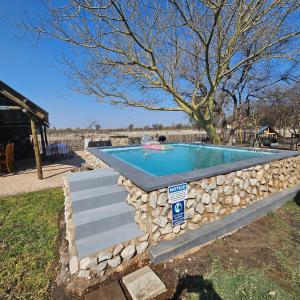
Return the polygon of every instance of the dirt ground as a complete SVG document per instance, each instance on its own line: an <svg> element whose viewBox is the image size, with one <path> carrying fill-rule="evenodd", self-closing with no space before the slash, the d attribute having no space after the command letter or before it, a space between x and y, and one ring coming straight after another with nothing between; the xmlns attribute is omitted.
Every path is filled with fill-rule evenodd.
<svg viewBox="0 0 300 300"><path fill-rule="evenodd" d="M0 174L0 197L13 195L35 191L62 186L64 181L62 179L65 173L77 168L81 166L84 161L84 151L77 151L74 158L57 161L43 162L43 172L44 180L38 180L34 162L33 160L17 161L16 160L15 165L16 169L14 173L10 174Z"/></svg>
<svg viewBox="0 0 300 300"><path fill-rule="evenodd" d="M300 240L300 202L296 201L288 204L282 208L228 236L193 251L189 255L177 257L166 262L154 265L147 258L130 267L123 272L115 273L102 283L90 286L84 293L92 291L113 281L118 280L127 299L132 299L122 284L122 277L145 265L149 265L166 285L168 291L157 297L156 300L173 299L221 299L214 287L214 280L206 280L216 262L224 273L231 270L233 273L241 268L245 270L259 270L263 270L263 275L284 291L295 293L300 297L299 275L300 277L300 258L299 254ZM55 299L85 299L84 295L69 295L66 290L66 286L63 284L54 288L53 295ZM195 298L187 297L190 293L199 295ZM223 299L237 299L228 297ZM282 256L277 255L280 251Z"/></svg>

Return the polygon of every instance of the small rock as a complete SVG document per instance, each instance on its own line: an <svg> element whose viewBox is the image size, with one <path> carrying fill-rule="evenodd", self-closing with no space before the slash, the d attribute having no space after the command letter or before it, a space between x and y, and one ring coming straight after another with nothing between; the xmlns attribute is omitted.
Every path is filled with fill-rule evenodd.
<svg viewBox="0 0 300 300"><path fill-rule="evenodd" d="M275 298L276 296L276 291L270 291L269 294L270 297Z"/></svg>
<svg viewBox="0 0 300 300"><path fill-rule="evenodd" d="M187 199L186 206L188 208L192 207L195 203L195 199L189 199L188 201Z"/></svg>
<svg viewBox="0 0 300 300"><path fill-rule="evenodd" d="M173 227L173 231L176 235L177 234L180 232L181 226L179 225L175 225L177 226Z"/></svg>
<svg viewBox="0 0 300 300"><path fill-rule="evenodd" d="M219 177L218 175L216 181L217 185L223 185L225 182L225 176L224 175L220 175Z"/></svg>
<svg viewBox="0 0 300 300"><path fill-rule="evenodd" d="M168 222L167 217L161 216L156 217L154 220L153 218L153 222L163 228L165 227Z"/></svg>
<svg viewBox="0 0 300 300"><path fill-rule="evenodd" d="M199 214L195 214L193 218L192 217L192 222L195 223L200 223L202 218L203 217Z"/></svg>
<svg viewBox="0 0 300 300"><path fill-rule="evenodd" d="M205 204L209 204L211 199L210 200L210 195L208 193L204 193L202 197L202 203Z"/></svg>
<svg viewBox="0 0 300 300"><path fill-rule="evenodd" d="M73 275L77 272L79 268L78 265L78 259L76 255L74 256L72 256L69 262L69 266L70 274Z"/></svg>
<svg viewBox="0 0 300 300"><path fill-rule="evenodd" d="M111 258L113 257L111 256L113 256L111 252L107 251L102 251L104 252L100 252L98 255L98 262L103 262L101 261L107 260Z"/></svg>
<svg viewBox="0 0 300 300"><path fill-rule="evenodd" d="M168 200L168 197L166 193L163 193L159 195L157 204L160 206L165 206Z"/></svg>
<svg viewBox="0 0 300 300"><path fill-rule="evenodd" d="M229 205L230 204L232 203L232 197L231 196L227 196L225 199L225 204Z"/></svg>
<svg viewBox="0 0 300 300"><path fill-rule="evenodd" d="M98 274L102 272L106 267L107 265L107 261L105 261L100 263L95 267L96 274L97 273Z"/></svg>
<svg viewBox="0 0 300 300"><path fill-rule="evenodd" d="M204 214L203 213L205 210L205 208L203 204L201 203L199 203L196 207L196 212L200 214Z"/></svg>
<svg viewBox="0 0 300 300"><path fill-rule="evenodd" d="M113 251L113 256L115 256L119 254L124 248L123 244L120 244L116 246ZM107 258L109 259L112 257Z"/></svg>
<svg viewBox="0 0 300 300"><path fill-rule="evenodd" d="M213 206L211 203L207 205L205 205L205 211L209 213L212 213L213 211Z"/></svg>
<svg viewBox="0 0 300 300"><path fill-rule="evenodd" d="M157 205L157 192L153 191L155 192L151 192L150 195L149 203L152 208L155 209Z"/></svg>
<svg viewBox="0 0 300 300"><path fill-rule="evenodd" d="M232 199L232 202L234 206L238 206L240 203L240 197L238 195L234 195Z"/></svg>
<svg viewBox="0 0 300 300"><path fill-rule="evenodd" d="M147 203L148 199L148 194L142 194L141 199L143 203Z"/></svg>
<svg viewBox="0 0 300 300"><path fill-rule="evenodd" d="M233 188L230 186L225 186L224 190L224 194L227 195L229 195L233 193Z"/></svg>
<svg viewBox="0 0 300 300"><path fill-rule="evenodd" d="M109 260L107 261L109 262L107 262L109 266L112 266L110 267L114 268L121 264L121 260L120 256L117 256Z"/></svg>
<svg viewBox="0 0 300 300"><path fill-rule="evenodd" d="M175 238L176 237L175 233L171 232L173 233L170 233L166 235L164 235L164 239L167 240L171 240Z"/></svg>
<svg viewBox="0 0 300 300"><path fill-rule="evenodd" d="M86 257L82 259L81 258L80 264L80 268L81 270L85 270L91 268L91 267L95 267L97 263L97 258Z"/></svg>
<svg viewBox="0 0 300 300"><path fill-rule="evenodd" d="M136 248L137 254L141 254L141 253L145 252L149 244L149 242L143 242L139 244L136 246Z"/></svg>
<svg viewBox="0 0 300 300"><path fill-rule="evenodd" d="M174 231L173 230L173 229L171 224L169 222L165 227L160 230L161 234L165 235L163 234L168 234Z"/></svg>
<svg viewBox="0 0 300 300"><path fill-rule="evenodd" d="M256 178L253 178L249 179L249 182L251 186L255 186L256 185L258 180Z"/></svg>
<svg viewBox="0 0 300 300"><path fill-rule="evenodd" d="M128 260L133 257L136 251L136 249L134 245L130 245L128 246L121 252L121 256L124 260Z"/></svg>
<svg viewBox="0 0 300 300"><path fill-rule="evenodd" d="M145 234L137 240L141 241L139 242L142 242L147 241L149 237L149 233L148 233L146 234Z"/></svg>
<svg viewBox="0 0 300 300"><path fill-rule="evenodd" d="M207 187L208 183L207 179L205 179L201 181L200 185L203 190L205 190Z"/></svg>
<svg viewBox="0 0 300 300"><path fill-rule="evenodd" d="M191 189L188 194L188 198L192 198L192 199L196 198L197 193L196 189Z"/></svg>
<svg viewBox="0 0 300 300"><path fill-rule="evenodd" d="M185 229L187 226L187 222L186 221L180 225L181 230L182 229Z"/></svg>
<svg viewBox="0 0 300 300"><path fill-rule="evenodd" d="M86 270L80 270L78 274L79 279L80 278L83 278L88 279L89 275L90 277L90 272Z"/></svg>
<svg viewBox="0 0 300 300"><path fill-rule="evenodd" d="M219 193L218 192L217 190L214 190L211 195L211 202L214 204L217 202Z"/></svg>
<svg viewBox="0 0 300 300"><path fill-rule="evenodd" d="M192 219L194 215L195 210L194 209L193 207L188 209L185 211L185 218L188 219Z"/></svg>

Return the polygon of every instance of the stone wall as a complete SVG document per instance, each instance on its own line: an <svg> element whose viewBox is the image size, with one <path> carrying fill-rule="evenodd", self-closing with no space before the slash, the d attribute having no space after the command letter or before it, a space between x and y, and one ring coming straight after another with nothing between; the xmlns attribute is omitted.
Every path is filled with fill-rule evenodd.
<svg viewBox="0 0 300 300"><path fill-rule="evenodd" d="M171 206L168 200L167 189L165 188L156 191L148 192L142 190L129 180L122 176L119 177L118 184L125 186L129 193L127 199L128 203L136 209L135 220L144 233L142 237L113 247L100 252L93 257L88 257L78 260L74 243L74 233L71 220L71 208L67 185L65 182L65 211L67 238L69 242L70 270L71 274L86 278L90 276L101 276L108 275L123 266L127 266L144 254L150 244L155 244L162 240L170 240L187 231L197 229L203 224L217 220L256 201L259 201L272 194L300 184L300 156L298 156L248 168L226 174L199 180L188 183L188 197L186 201L185 212L186 220L182 225L172 226L172 217ZM108 166L88 151L90 163L100 169Z"/></svg>
<svg viewBox="0 0 300 300"><path fill-rule="evenodd" d="M108 165L104 163L104 162L87 150L85 150L85 156L84 154L86 166L91 169L103 168L107 168L108 166Z"/></svg>
<svg viewBox="0 0 300 300"><path fill-rule="evenodd" d="M127 201L131 205L136 209L135 220L143 231L149 234L149 241L151 244L159 242L161 240L169 240L173 239L178 235L185 233L188 230L193 230L199 227L203 224L217 220L241 208L245 207L255 201L259 201L273 193L285 190L287 188L292 187L300 183L300 157L296 157L277 161L241 170L227 174L212 177L188 183L188 198L186 201L185 212L186 220L184 224L172 227L172 215L170 203L168 203L167 189L166 188L148 193L142 190L124 177L120 176L119 183L125 186L129 193Z"/></svg>

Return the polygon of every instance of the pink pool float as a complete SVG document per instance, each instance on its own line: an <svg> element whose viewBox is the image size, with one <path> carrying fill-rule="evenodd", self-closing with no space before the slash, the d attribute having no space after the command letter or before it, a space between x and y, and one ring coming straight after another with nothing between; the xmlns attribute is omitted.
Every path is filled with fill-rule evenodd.
<svg viewBox="0 0 300 300"><path fill-rule="evenodd" d="M142 148L147 149L153 150L157 150L162 151L169 150L173 149L173 147L169 145L165 145L157 143L144 143L146 144L142 144Z"/></svg>

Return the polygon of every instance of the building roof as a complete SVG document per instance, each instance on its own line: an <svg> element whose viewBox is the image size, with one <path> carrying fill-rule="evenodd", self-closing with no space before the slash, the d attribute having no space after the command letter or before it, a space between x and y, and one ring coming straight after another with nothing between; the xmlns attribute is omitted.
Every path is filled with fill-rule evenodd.
<svg viewBox="0 0 300 300"><path fill-rule="evenodd" d="M19 107L25 113L27 113L35 118L38 122L43 123L48 126L49 126L49 116L48 112L39 106L28 99L24 96L2 81L0 81L0 96L4 97L5 100L6 98L9 102L14 104L14 107Z"/></svg>
<svg viewBox="0 0 300 300"><path fill-rule="evenodd" d="M256 133L256 135L264 135L264 131L268 129L272 132L271 133L277 134L276 135L281 137L281 134L272 127L270 126L264 126L260 128Z"/></svg>

